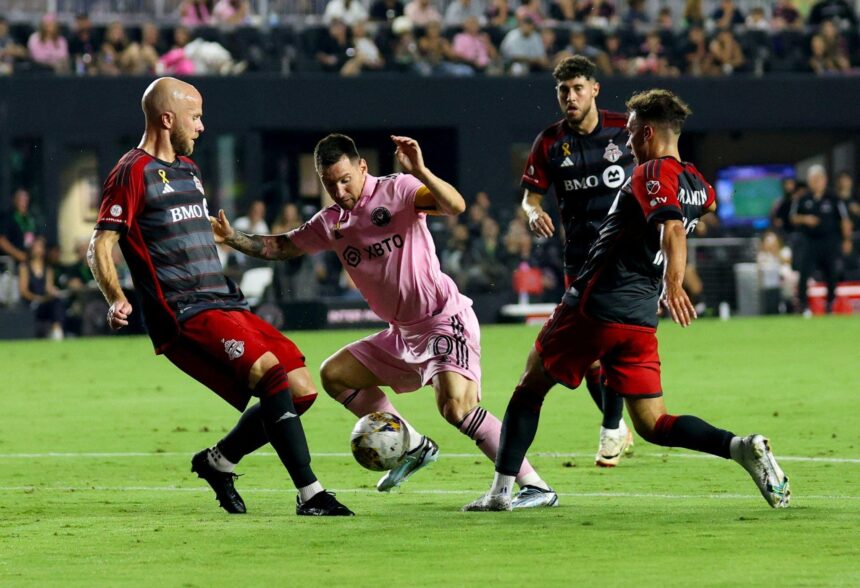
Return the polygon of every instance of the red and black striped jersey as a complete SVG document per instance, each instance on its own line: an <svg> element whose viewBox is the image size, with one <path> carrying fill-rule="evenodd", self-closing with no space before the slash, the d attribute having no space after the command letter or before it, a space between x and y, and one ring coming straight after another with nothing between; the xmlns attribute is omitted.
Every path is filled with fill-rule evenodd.
<svg viewBox="0 0 860 588"><path fill-rule="evenodd" d="M161 351L174 340L179 331L179 323L205 310L216 308L225 309L249 308L238 286L225 276L217 252L210 223L207 203L199 169L190 158L179 156L172 164L162 161L137 148L124 154L105 181L96 229L121 232L120 246L141 301L145 323L157 351Z"/></svg>
<svg viewBox="0 0 860 588"><path fill-rule="evenodd" d="M631 178L621 189L608 215L600 228L600 236L591 249L585 265L564 297L567 304L584 304L586 314L600 321L653 327L657 326L657 306L662 283L664 261L661 249L660 223L670 220L682 220L688 235L694 230L700 218L715 201L715 192L693 164L679 161L669 156L652 160L636 167Z"/></svg>
<svg viewBox="0 0 860 588"><path fill-rule="evenodd" d="M600 224L606 216L618 190L629 176L634 166L633 155L627 147L626 115L600 109L597 127L588 135L575 134L564 118L541 132L534 141L521 182L524 189L544 194L553 186L558 203L565 234L565 273L573 278L579 272L591 246L597 238Z"/></svg>

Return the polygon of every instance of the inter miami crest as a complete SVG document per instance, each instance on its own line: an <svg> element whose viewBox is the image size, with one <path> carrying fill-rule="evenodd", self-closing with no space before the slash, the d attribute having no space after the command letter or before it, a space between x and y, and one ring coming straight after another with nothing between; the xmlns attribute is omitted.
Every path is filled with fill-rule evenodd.
<svg viewBox="0 0 860 588"><path fill-rule="evenodd" d="M391 213L387 208L383 207L377 207L372 211L371 216L371 220L373 224L379 227L383 227L389 224L391 220Z"/></svg>

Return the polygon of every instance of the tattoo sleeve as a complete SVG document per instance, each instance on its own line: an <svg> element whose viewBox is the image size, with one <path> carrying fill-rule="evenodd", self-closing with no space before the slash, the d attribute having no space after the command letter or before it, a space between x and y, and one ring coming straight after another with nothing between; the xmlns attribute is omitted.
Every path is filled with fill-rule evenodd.
<svg viewBox="0 0 860 588"><path fill-rule="evenodd" d="M299 256L303 253L289 238L286 234L274 235L250 235L240 231L235 231L233 236L225 242L235 249L249 256L270 260L281 260Z"/></svg>

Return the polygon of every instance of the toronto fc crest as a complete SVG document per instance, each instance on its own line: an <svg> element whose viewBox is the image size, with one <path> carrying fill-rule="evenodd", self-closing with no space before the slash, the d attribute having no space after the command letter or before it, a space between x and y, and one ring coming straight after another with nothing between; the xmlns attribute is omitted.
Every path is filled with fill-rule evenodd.
<svg viewBox="0 0 860 588"><path fill-rule="evenodd" d="M615 143L610 140L605 150L603 158L612 163L617 162L622 156L623 154L621 150Z"/></svg>
<svg viewBox="0 0 860 588"><path fill-rule="evenodd" d="M227 340L221 340L224 345L224 349L230 360L234 360L240 358L244 353L244 341L238 341L233 339Z"/></svg>

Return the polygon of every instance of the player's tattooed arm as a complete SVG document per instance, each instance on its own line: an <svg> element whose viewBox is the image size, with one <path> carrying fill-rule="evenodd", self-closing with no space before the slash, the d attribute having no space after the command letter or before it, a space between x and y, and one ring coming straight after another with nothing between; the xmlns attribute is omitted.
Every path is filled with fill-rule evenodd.
<svg viewBox="0 0 860 588"><path fill-rule="evenodd" d="M304 254L290 239L286 234L276 235L252 235L239 231L234 231L230 238L225 239L225 243L247 255L268 260L283 260Z"/></svg>
<svg viewBox="0 0 860 588"><path fill-rule="evenodd" d="M223 210L219 210L218 217L209 216L214 238L216 243L224 243L247 255L263 259L274 260L286 259L304 254L290 239L286 234L274 235L253 235L238 231L232 227Z"/></svg>

